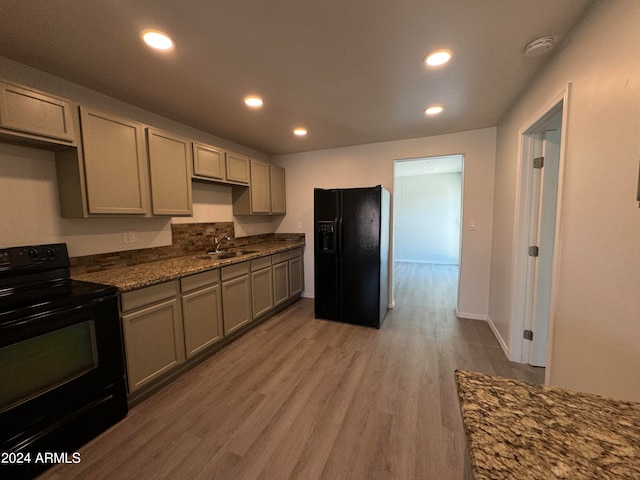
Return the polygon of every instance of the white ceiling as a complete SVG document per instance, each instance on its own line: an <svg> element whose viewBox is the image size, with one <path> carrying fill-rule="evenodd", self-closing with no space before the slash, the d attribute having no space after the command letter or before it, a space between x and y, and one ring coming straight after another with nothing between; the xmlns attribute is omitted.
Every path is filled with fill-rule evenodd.
<svg viewBox="0 0 640 480"><path fill-rule="evenodd" d="M525 44L544 35L562 39L590 5L591 0L235 0L0 0L0 56L24 63L166 117L271 155L427 136L494 126L522 91L553 54L535 58L523 57ZM173 37L177 47L169 54L154 53L140 42L140 31L147 28L160 29ZM422 61L427 52L439 48L451 48L455 55L448 66L435 70L424 68ZM257 111L246 109L241 99L252 93L263 96L265 106ZM422 114L427 104L443 104L446 110L435 118ZM310 130L306 138L293 137L291 129L300 125Z"/></svg>

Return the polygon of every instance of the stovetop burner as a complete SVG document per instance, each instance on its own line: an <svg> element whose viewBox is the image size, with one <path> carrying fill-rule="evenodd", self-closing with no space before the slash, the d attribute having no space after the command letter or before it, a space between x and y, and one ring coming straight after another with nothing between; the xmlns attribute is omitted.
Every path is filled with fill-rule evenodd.
<svg viewBox="0 0 640 480"><path fill-rule="evenodd" d="M81 304L96 298L108 295L115 295L117 291L115 287L96 284L70 279L69 260L66 244L48 244L50 245L15 247L0 250L0 326L26 316L36 315L43 312L48 312Z"/></svg>

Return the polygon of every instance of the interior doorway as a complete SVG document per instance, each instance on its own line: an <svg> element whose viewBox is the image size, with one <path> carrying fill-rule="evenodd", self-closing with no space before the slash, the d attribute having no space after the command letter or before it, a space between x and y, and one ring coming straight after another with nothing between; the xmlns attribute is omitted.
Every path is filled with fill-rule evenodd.
<svg viewBox="0 0 640 480"><path fill-rule="evenodd" d="M567 109L568 89L560 99L521 132L521 154L519 210L514 271L514 287L509 355L511 360L547 368L549 332L553 314L553 274L558 232L557 226L562 167L564 135L566 131L565 113Z"/></svg>
<svg viewBox="0 0 640 480"><path fill-rule="evenodd" d="M444 156L413 158L394 161L393 238L393 253L394 263L409 263L460 266L461 240L462 193L464 156L458 154Z"/></svg>

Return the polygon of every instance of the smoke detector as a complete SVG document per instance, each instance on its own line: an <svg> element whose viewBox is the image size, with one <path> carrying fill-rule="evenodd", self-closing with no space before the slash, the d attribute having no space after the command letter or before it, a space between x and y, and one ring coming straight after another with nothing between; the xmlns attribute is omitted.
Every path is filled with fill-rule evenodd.
<svg viewBox="0 0 640 480"><path fill-rule="evenodd" d="M524 55L527 57L536 57L544 54L552 50L555 45L555 41L554 37L546 36L537 39L529 43L525 48Z"/></svg>

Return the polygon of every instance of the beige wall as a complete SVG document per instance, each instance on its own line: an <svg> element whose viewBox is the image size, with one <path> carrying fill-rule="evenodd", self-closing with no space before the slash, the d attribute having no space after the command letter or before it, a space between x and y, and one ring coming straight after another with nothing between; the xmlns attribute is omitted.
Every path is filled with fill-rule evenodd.
<svg viewBox="0 0 640 480"><path fill-rule="evenodd" d="M305 231L308 246L305 251L305 291L311 294L314 290L313 249L313 187L334 188L382 185L393 193L393 180L394 160L401 159L454 154L464 154L463 207L463 226L471 219L476 219L478 226L476 231L463 230L460 287L458 309L461 316L486 320L488 309L488 290L491 244L494 165L496 128L489 128L454 134L333 149L274 157L271 161L286 168L287 178L287 214L277 231L286 232Z"/></svg>
<svg viewBox="0 0 640 480"><path fill-rule="evenodd" d="M0 247L55 242L67 242L71 256L75 256L167 245L171 243L170 223L234 221L237 236L274 232L279 222L278 218L233 217L231 187L201 183L193 183L194 217L116 218L65 219L60 217L54 157L52 152L29 147L0 143L0 225ZM266 155L140 109L38 70L0 57L0 78L51 93L181 135L249 155L255 158L268 160ZM123 230L136 230L138 239L136 243L123 243Z"/></svg>
<svg viewBox="0 0 640 480"><path fill-rule="evenodd" d="M551 63L520 98L508 116L498 125L493 244L489 315L501 336L509 338L515 212L519 129L571 83L566 142L566 159L560 209L559 227L560 243L557 247L557 259L549 345L548 380L553 385L640 401L640 212L636 198L640 144L640 3L635 0L597 2Z"/></svg>

